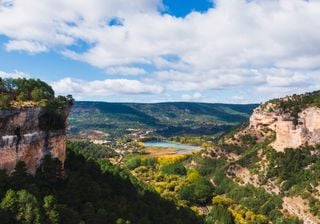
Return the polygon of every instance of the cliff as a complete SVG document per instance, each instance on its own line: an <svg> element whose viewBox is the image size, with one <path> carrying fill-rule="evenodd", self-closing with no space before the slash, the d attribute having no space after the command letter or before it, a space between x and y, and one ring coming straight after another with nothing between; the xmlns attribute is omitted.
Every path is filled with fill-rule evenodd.
<svg viewBox="0 0 320 224"><path fill-rule="evenodd" d="M313 224L320 223L320 214L313 211L319 211L319 196L320 182L318 181L320 154L320 91L315 92L289 96L283 98L271 100L261 105L255 109L249 120L249 125L237 132L226 136L219 144L226 152L236 152L239 159L230 160L230 164L225 174L234 181L245 187L248 185L263 189L271 195L275 194L282 198L282 202L278 206L277 210L285 216L295 216L305 223L309 223Z"/></svg>
<svg viewBox="0 0 320 224"><path fill-rule="evenodd" d="M261 106L254 110L254 112L250 118L250 123L249 128L257 133L272 131L274 132L276 136L275 141L270 145L277 151L282 151L286 148L297 148L302 145L308 144L309 145L315 145L320 143L320 108L315 106L310 106L305 108L295 116L293 116L291 111L284 111L277 108L275 110L275 105L270 102Z"/></svg>
<svg viewBox="0 0 320 224"><path fill-rule="evenodd" d="M69 108L64 109L63 114L58 116L52 113L47 109L39 107L23 107L21 108L0 109L0 169L5 169L9 172L13 170L17 162L20 160L25 162L29 172L34 174L42 159L46 155L50 155L55 158L57 158L61 161L64 162L66 154L66 134L65 129L66 123L66 119L69 113Z"/></svg>

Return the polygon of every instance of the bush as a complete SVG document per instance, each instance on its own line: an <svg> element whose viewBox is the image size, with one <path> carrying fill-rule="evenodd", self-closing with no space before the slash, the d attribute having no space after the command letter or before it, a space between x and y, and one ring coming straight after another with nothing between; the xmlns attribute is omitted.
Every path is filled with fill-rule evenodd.
<svg viewBox="0 0 320 224"><path fill-rule="evenodd" d="M143 165L153 168L154 168L157 163L157 159L152 157L150 158L146 158L142 161Z"/></svg>
<svg viewBox="0 0 320 224"><path fill-rule="evenodd" d="M212 208L207 218L206 217L206 222L209 224L223 223L224 224L232 224L234 223L232 215L228 210L229 209L221 204L215 204Z"/></svg>
<svg viewBox="0 0 320 224"><path fill-rule="evenodd" d="M10 107L10 102L11 100L9 95L8 94L0 93L0 108L6 109L6 108Z"/></svg>
<svg viewBox="0 0 320 224"><path fill-rule="evenodd" d="M182 175L186 175L187 170L186 169L181 163L173 163L175 164L171 164L161 167L160 171L166 174L173 174Z"/></svg>
<svg viewBox="0 0 320 224"><path fill-rule="evenodd" d="M141 164L141 159L138 157L134 157L129 159L128 159L125 164L128 169L132 170L140 166Z"/></svg>
<svg viewBox="0 0 320 224"><path fill-rule="evenodd" d="M192 202L192 203L203 204L208 203L212 197L213 191L214 190L210 182L204 179L203 180L193 183L181 189L181 190L179 193L179 195L182 200L186 200Z"/></svg>

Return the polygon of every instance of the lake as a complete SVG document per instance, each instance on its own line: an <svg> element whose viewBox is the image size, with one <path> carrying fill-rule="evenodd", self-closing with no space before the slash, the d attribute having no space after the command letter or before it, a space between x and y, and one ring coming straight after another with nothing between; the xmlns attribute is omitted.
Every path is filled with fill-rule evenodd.
<svg viewBox="0 0 320 224"><path fill-rule="evenodd" d="M172 148L177 149L176 154L188 154L192 152L193 151L197 150L201 150L201 147L184 144L176 143L172 142L160 141L153 141L151 142L145 142L144 145L146 147L151 147L168 148Z"/></svg>

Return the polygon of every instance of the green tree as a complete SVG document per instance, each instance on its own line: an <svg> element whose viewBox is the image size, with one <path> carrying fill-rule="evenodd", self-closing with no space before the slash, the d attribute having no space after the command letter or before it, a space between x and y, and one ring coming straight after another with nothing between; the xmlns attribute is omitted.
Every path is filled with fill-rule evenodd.
<svg viewBox="0 0 320 224"><path fill-rule="evenodd" d="M26 101L31 100L27 93L25 92L20 92L17 96L16 100L19 101Z"/></svg>
<svg viewBox="0 0 320 224"><path fill-rule="evenodd" d="M208 224L234 224L234 221L231 213L229 212L227 207L222 204L214 204L206 220Z"/></svg>
<svg viewBox="0 0 320 224"><path fill-rule="evenodd" d="M121 219L123 218L119 218L116 220L116 224L130 224L131 222L127 220Z"/></svg>
<svg viewBox="0 0 320 224"><path fill-rule="evenodd" d="M141 159L138 157L134 157L129 159L128 159L125 164L128 169L132 170L140 166L141 164Z"/></svg>
<svg viewBox="0 0 320 224"><path fill-rule="evenodd" d="M199 181L198 181L191 184L185 187L183 187L179 193L179 195L182 200L186 200L192 202L192 203L196 203L203 204L208 202L212 196L214 190L210 182L204 179Z"/></svg>
<svg viewBox="0 0 320 224"><path fill-rule="evenodd" d="M36 88L31 91L31 96L33 101L39 101L46 98L47 97L43 94L43 90L39 88Z"/></svg>
<svg viewBox="0 0 320 224"><path fill-rule="evenodd" d="M10 211L11 213L15 215L17 221L18 221L24 224L40 224L41 222L41 216L39 206L36 198L31 194L25 190L16 191L12 190L8 190L5 196L0 205L1 208L6 211Z"/></svg>
<svg viewBox="0 0 320 224"><path fill-rule="evenodd" d="M10 107L10 104L11 100L9 95L8 94L0 93L0 108L6 109L6 108Z"/></svg>
<svg viewBox="0 0 320 224"><path fill-rule="evenodd" d="M5 90L5 80L0 77L0 92L4 92Z"/></svg>
<svg viewBox="0 0 320 224"><path fill-rule="evenodd" d="M179 163L172 163L174 164L169 164L165 166L161 167L161 169L160 169L163 173L168 174L169 174L186 175L187 171L185 167L184 168L183 164Z"/></svg>
<svg viewBox="0 0 320 224"><path fill-rule="evenodd" d="M27 172L27 168L25 162L19 160L11 176L10 181L12 188L16 190L26 188L29 186L32 181L32 177Z"/></svg>
<svg viewBox="0 0 320 224"><path fill-rule="evenodd" d="M51 195L44 197L43 202L43 208L45 212L46 218L46 223L51 224L58 224L59 222L59 214L57 210L56 202L55 198Z"/></svg>
<svg viewBox="0 0 320 224"><path fill-rule="evenodd" d="M46 155L42 160L40 165L36 172L36 176L39 182L45 183L50 186L49 187L53 185L58 186L61 182L63 178L63 169L62 164L60 160L56 158L52 158L50 155Z"/></svg>

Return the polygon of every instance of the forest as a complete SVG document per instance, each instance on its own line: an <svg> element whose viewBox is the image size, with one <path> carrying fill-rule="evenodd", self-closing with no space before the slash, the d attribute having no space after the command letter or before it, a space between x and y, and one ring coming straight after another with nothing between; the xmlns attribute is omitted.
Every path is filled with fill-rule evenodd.
<svg viewBox="0 0 320 224"><path fill-rule="evenodd" d="M44 158L41 165L38 169L35 176L28 175L24 162L18 163L12 175L8 176L5 171L0 171L0 219L2 224L12 224L16 223L31 224L38 224L42 223L55 224L60 223L71 224L86 223L90 224L109 223L125 224L134 223L188 223L192 224L197 223L203 223L202 218L198 216L189 209L185 207L178 206L174 203L160 197L158 194L125 171L111 165L105 160L98 161L87 159L69 148L64 171L60 161L49 156Z"/></svg>
<svg viewBox="0 0 320 224"><path fill-rule="evenodd" d="M239 104L225 104L203 103L181 102L159 103L120 103L98 102L76 101L69 118L70 127L72 136L76 136L81 132L89 132L94 130L98 130L107 133L110 139L122 137L131 134L133 128L138 132L142 132L151 131L150 136L159 136L170 137L184 134L197 136L198 135L208 135L225 132L247 120L253 109L258 105L254 104L241 105Z"/></svg>
<svg viewBox="0 0 320 224"><path fill-rule="evenodd" d="M239 185L226 176L226 170L228 166L228 162L223 159L202 158L200 154L188 155L164 156L156 158L145 155L129 154L125 156L125 160L122 166L109 166L119 170L123 170L132 177L135 177L155 192L162 198L184 208L190 208L196 214L202 216L203 222L208 224L219 223L258 223L262 224L272 222L280 224L297 224L301 222L297 219L283 216L279 209L281 209L282 200L280 196L272 195L268 193L264 190L250 185L244 186ZM89 143L73 142L68 144L78 153L83 153L87 155L87 158L95 158L94 154L88 152L87 147L82 147ZM97 159L98 163L105 165L107 163L101 154L99 159ZM208 207L208 211L203 210ZM104 156L108 157L107 152ZM253 155L248 154L249 158Z"/></svg>

